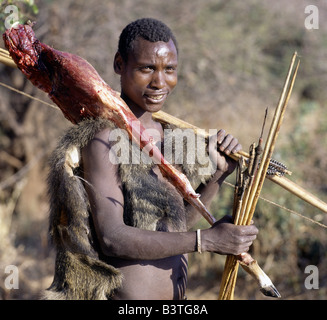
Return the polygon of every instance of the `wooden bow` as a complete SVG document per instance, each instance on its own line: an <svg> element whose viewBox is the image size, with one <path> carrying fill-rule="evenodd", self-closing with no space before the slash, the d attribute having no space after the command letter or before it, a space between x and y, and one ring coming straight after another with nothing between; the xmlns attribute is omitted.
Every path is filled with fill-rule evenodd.
<svg viewBox="0 0 327 320"><path fill-rule="evenodd" d="M251 222L264 181L266 177L310 204L326 213L327 213L327 204L283 176L279 175L265 175L270 164L272 155L285 112L294 84L300 62L299 59L296 65L297 53L295 52L292 58L283 89L271 125L259 167L253 167L252 173L248 173L252 178L240 195L237 184L235 188L235 194L233 215L234 223L240 225L247 225ZM244 264L234 256L227 256L219 295L219 299L233 299L238 267L240 262L245 270L249 273L263 274L261 277L256 276L257 279L262 279L262 283L259 284L262 292L266 295L271 295L276 297L280 297L278 292L269 279L263 273L255 260L251 261L248 265ZM164 123L169 123L180 127L191 128L201 134L201 131L196 127L160 111L152 116L156 119ZM230 156L235 160L250 159L250 155L242 151L236 154ZM259 162L253 160L254 164ZM252 149L254 153L253 145Z"/></svg>
<svg viewBox="0 0 327 320"><path fill-rule="evenodd" d="M260 164L257 169L254 165L249 174L250 179L246 186L241 185L237 185L235 190L234 209L233 216L235 225L249 225L252 219L266 175L267 170L275 145L285 112L294 84L300 62L299 60L293 73L295 62L298 54L294 52L279 102L276 108L274 116L260 162ZM219 294L219 299L228 300L233 299L238 267L236 256L227 256ZM261 150L257 150L261 147L262 138L260 137L255 157L260 157ZM242 191L238 192L240 188Z"/></svg>

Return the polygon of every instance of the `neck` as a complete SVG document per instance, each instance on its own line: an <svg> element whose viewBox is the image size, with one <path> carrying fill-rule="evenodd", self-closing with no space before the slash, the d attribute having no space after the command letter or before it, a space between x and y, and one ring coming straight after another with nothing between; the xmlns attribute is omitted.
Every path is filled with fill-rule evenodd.
<svg viewBox="0 0 327 320"><path fill-rule="evenodd" d="M144 110L140 108L123 93L121 93L121 97L126 103L130 109L136 117L141 123L145 129L155 129L157 133L159 134L154 137L153 137L156 144L156 141L162 141L163 137L163 130L162 125L158 122L154 121L152 117L152 113Z"/></svg>
<svg viewBox="0 0 327 320"><path fill-rule="evenodd" d="M142 124L145 128L152 127L153 127L156 122L154 121L152 117L152 113L141 109L122 92L121 95L121 97L126 103L135 116Z"/></svg>

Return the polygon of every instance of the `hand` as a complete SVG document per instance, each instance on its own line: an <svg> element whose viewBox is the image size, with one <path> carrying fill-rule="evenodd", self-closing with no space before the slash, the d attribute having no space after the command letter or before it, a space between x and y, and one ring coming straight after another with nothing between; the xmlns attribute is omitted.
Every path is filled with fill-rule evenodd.
<svg viewBox="0 0 327 320"><path fill-rule="evenodd" d="M226 135L226 131L222 129L218 131L217 135L214 135L209 138L209 143L208 147L209 155L211 159L217 167L217 171L213 178L217 180L221 179L222 177L225 178L234 171L237 164L237 162L229 157L225 156L234 153L239 152L242 148L241 144L239 144L237 139L229 134ZM218 143L218 148L216 147Z"/></svg>
<svg viewBox="0 0 327 320"><path fill-rule="evenodd" d="M231 216L225 216L214 224L210 229L204 230L202 232L202 246L204 251L214 252L220 254L227 254L238 255L242 253L247 252L255 239L258 233L258 229L253 225L247 226L243 226L233 225Z"/></svg>
<svg viewBox="0 0 327 320"><path fill-rule="evenodd" d="M226 134L225 130L222 129L218 131L217 136L217 141L219 146L219 150L222 152L223 152L228 155L231 153L235 153L241 150L242 148L243 147L239 144L237 139L230 134Z"/></svg>

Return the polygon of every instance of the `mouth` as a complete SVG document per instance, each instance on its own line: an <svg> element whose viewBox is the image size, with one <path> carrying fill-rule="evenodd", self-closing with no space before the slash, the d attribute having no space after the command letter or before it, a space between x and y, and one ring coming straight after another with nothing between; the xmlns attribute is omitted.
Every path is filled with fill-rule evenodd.
<svg viewBox="0 0 327 320"><path fill-rule="evenodd" d="M167 93L162 93L164 94L144 94L145 99L152 103L159 103L163 102L166 98L167 97Z"/></svg>

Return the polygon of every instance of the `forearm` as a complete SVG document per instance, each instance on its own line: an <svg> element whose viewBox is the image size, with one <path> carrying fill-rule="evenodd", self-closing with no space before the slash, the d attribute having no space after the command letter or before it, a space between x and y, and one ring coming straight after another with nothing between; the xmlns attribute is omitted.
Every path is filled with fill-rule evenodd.
<svg viewBox="0 0 327 320"><path fill-rule="evenodd" d="M209 209L212 202L215 196L216 196L220 189L221 185L225 179L227 177L223 174L216 173L216 175L212 177L212 179L205 184L200 184L196 191L198 193L201 195L200 199L205 206ZM187 204L187 226L188 230L194 226L201 218L202 217L198 211L193 207L189 204Z"/></svg>
<svg viewBox="0 0 327 320"><path fill-rule="evenodd" d="M106 255L118 258L127 259L153 260L189 253L196 251L196 232L164 232L144 230L124 225L110 232L110 236L103 236L101 243L102 250Z"/></svg>
<svg viewBox="0 0 327 320"><path fill-rule="evenodd" d="M208 209L214 197L217 193L221 185L228 175L233 172L237 164L237 162L228 156L232 153L239 152L242 148L237 139L230 135L231 134L225 135L225 130L220 130L217 135L214 135L209 138L208 149L209 154L210 158L217 170L216 171L206 185L202 185L197 189L197 193L201 194L200 200ZM188 205L188 228L190 228L199 220L199 216L195 210L195 209ZM217 142L219 146L217 151Z"/></svg>
<svg viewBox="0 0 327 320"><path fill-rule="evenodd" d="M210 206L212 201L219 190L220 186L216 183L211 183L206 185L202 184L200 185L196 191L198 193L201 195L200 199L203 204L209 209ZM197 209L195 209L192 205L188 204L186 205L187 217L187 228L188 230L192 228L202 217L202 216Z"/></svg>

